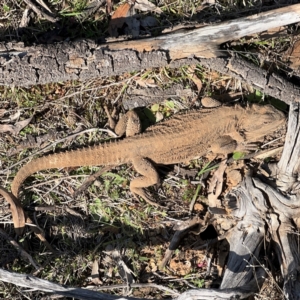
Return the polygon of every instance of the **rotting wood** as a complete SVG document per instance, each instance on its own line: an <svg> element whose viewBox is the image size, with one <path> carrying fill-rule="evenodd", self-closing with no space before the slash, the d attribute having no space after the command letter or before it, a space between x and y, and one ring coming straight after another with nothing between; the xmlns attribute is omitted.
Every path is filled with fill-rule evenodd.
<svg viewBox="0 0 300 300"><path fill-rule="evenodd" d="M233 190L226 196L224 204L231 215L239 220L237 224L226 238L230 244L230 251L226 269L220 289L232 287L236 288L241 287L245 288L255 278L264 278L272 275L265 262L261 261L260 254L263 245L272 248L281 267L281 273L283 280L283 293L286 299L299 299L300 292L299 271L299 243L296 237L298 228L299 205L298 190L299 180L298 173L300 144L298 138L300 131L300 103L291 103L290 109L288 129L282 157L276 168L270 168L271 174L277 178L275 187L273 181L263 175L258 175L252 178L250 173L246 175L242 184ZM255 290L259 291L260 284L258 283ZM269 235L269 240L264 239Z"/></svg>

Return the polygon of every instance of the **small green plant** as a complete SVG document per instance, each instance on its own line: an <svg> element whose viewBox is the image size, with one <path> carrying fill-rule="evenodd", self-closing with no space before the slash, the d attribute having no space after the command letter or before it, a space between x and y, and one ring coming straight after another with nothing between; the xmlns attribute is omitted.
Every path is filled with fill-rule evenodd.
<svg viewBox="0 0 300 300"><path fill-rule="evenodd" d="M242 159L245 155L245 153L243 152L237 152L239 151L233 153L233 159L236 160Z"/></svg>
<svg viewBox="0 0 300 300"><path fill-rule="evenodd" d="M3 5L3 9L5 12L9 12L10 11L10 7L8 5L4 4Z"/></svg>
<svg viewBox="0 0 300 300"><path fill-rule="evenodd" d="M195 279L191 281L193 282L192 283L199 288L203 288L205 284L205 280L203 279Z"/></svg>
<svg viewBox="0 0 300 300"><path fill-rule="evenodd" d="M164 115L164 116L169 117L171 114L175 109L175 105L174 101L168 100L169 101L165 101L164 104L155 104L151 106L151 112L155 113L160 112Z"/></svg>
<svg viewBox="0 0 300 300"><path fill-rule="evenodd" d="M218 165L210 166L211 162L208 162L198 173L196 178L200 178L200 176L206 172L210 171L218 167ZM193 197L191 201L192 201L192 202L196 200L198 196L201 189L201 185L199 184L198 184L195 192Z"/></svg>
<svg viewBox="0 0 300 300"><path fill-rule="evenodd" d="M257 90L254 91L254 92L246 96L246 97L249 102L255 103L259 103L264 100L264 95L261 91Z"/></svg>
<svg viewBox="0 0 300 300"><path fill-rule="evenodd" d="M187 180L184 180L188 183L185 184L184 194L183 192L182 198L185 202L190 201L193 197L195 193L195 187L193 185L189 185Z"/></svg>
<svg viewBox="0 0 300 300"><path fill-rule="evenodd" d="M113 221L114 217L113 219L111 208L104 205L101 200L97 198L97 199L93 200L95 201L89 205L89 208L94 219L95 219L105 224L109 224Z"/></svg>
<svg viewBox="0 0 300 300"><path fill-rule="evenodd" d="M148 119L151 122L149 123L155 124L156 120L156 118L154 114L155 110L154 112L151 108L151 110L147 108L146 107L143 111L145 115ZM146 126L149 125L151 124L146 124L146 121L145 124Z"/></svg>

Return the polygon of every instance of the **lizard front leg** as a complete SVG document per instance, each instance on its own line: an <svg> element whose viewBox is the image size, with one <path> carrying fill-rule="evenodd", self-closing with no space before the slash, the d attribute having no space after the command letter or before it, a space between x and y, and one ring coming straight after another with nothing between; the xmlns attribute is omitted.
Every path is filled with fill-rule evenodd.
<svg viewBox="0 0 300 300"><path fill-rule="evenodd" d="M257 144L255 143L246 143L238 132L234 134L226 135L220 137L214 141L210 148L211 151L216 154L226 155L235 152L235 151L246 152L257 149Z"/></svg>
<svg viewBox="0 0 300 300"><path fill-rule="evenodd" d="M237 149L238 143L235 139L228 135L224 135L215 140L213 144L211 145L210 150L215 154L219 154L226 155L233 152Z"/></svg>
<svg viewBox="0 0 300 300"><path fill-rule="evenodd" d="M141 132L141 123L139 117L136 112L132 110L127 112L124 116L122 116L116 125L113 115L116 113L110 114L107 107L105 105L105 110L108 117L109 125L110 128L120 137L126 134L127 137L136 135L137 134Z"/></svg>
<svg viewBox="0 0 300 300"><path fill-rule="evenodd" d="M148 203L155 206L159 206L158 204L152 201L152 197L150 197L144 188L145 188L152 185L159 184L160 180L159 176L153 164L148 159L140 157L137 157L132 160L133 167L134 165L135 170L143 176L133 179L130 184L130 189L133 194L138 195L141 197Z"/></svg>

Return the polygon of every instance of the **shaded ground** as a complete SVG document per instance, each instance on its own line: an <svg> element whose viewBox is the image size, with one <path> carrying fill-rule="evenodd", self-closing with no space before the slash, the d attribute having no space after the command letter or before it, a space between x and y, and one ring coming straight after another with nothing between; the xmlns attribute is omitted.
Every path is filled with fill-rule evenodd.
<svg viewBox="0 0 300 300"><path fill-rule="evenodd" d="M23 186L21 199L24 206L32 215L34 220L45 230L48 241L60 253L52 255L37 238L28 232L19 240L28 253L43 267L38 276L58 283L84 287L89 286L98 287L120 284L126 287L113 291L121 295L127 294L126 282L155 283L180 293L192 287L217 287L220 282L228 248L225 242L211 248L207 243L216 234L211 228L200 235L193 233L188 234L164 271L158 268L174 232L172 228L175 220L184 220L190 215L205 214L207 205L206 188L201 185L207 182L207 163L215 158L209 156L182 166L168 166L160 169L163 182L161 187L152 191L158 201L166 210L157 209L135 199L129 191L129 181L137 175L131 166L120 166L104 174L74 199L73 194L89 176L99 170L98 167L44 171L29 178ZM286 112L286 106L229 77L204 69L200 66L187 67L178 70L160 69L146 70L133 74L84 82L68 82L34 87L27 89L0 87L0 151L1 185L8 187L21 165L35 156L65 149L72 149L105 141L110 138L106 133L96 130L104 127L107 121L103 106L107 105L112 109L112 102L122 112L122 102L130 88L143 88L150 86L167 87L175 83L180 84L188 93L179 98L167 97L165 101L139 110L145 127L182 109L199 108L201 96L215 96L221 100L227 100L229 94L234 101L247 102L269 102ZM59 12L62 19L59 27L39 18L33 13L25 29L17 30L26 5L17 1L5 1L1 8L1 37L3 41L19 40L29 43L55 42L62 39L78 37L108 39L109 17L105 10L101 8L82 21L81 13L89 3L82 1L49 1L49 7L54 12ZM185 22L216 22L256 11L252 2L232 2L231 6L221 1L204 7L200 1L162 1L158 5L166 15L154 15L159 23L144 34L153 34L158 30ZM265 67L280 70L289 70L288 59L292 60L294 42L297 38L297 27L291 25L282 35L278 33L277 37L265 40L259 37L250 38L228 46ZM24 273L34 273L34 268L21 258L17 250L9 244L6 238L0 236L1 250L1 268ZM0 297L14 299L51 299L40 292L26 292L14 286L1 283ZM168 298L170 292L147 287L130 290L134 296L161 299ZM1 227L9 235L14 236L10 212L3 200L0 213ZM262 295L258 295L257 299L269 298L275 289L277 298L283 297L271 277L269 285L263 288ZM198 198L191 214L189 207L192 197ZM282 134L278 133L278 141L272 143L272 147L282 144ZM28 118L32 118L26 127L22 128ZM266 137L266 143L277 137ZM150 12L141 13L142 20ZM272 1L263 4L272 8ZM44 206L56 206L49 211ZM86 132L75 136L70 136L81 131ZM227 189L233 184L227 181ZM132 273L123 271L130 268ZM33 210L41 205L41 210Z"/></svg>

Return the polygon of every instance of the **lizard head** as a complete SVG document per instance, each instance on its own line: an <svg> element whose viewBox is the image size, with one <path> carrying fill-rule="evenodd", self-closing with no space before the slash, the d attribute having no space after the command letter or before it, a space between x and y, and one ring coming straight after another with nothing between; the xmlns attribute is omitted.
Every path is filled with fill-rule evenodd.
<svg viewBox="0 0 300 300"><path fill-rule="evenodd" d="M245 131L246 139L252 141L257 141L261 139L268 134L274 132L280 128L280 126L284 124L286 120L284 113L276 109L270 105L266 105L262 106L255 104L245 109L247 112L243 119L243 123L242 126Z"/></svg>

